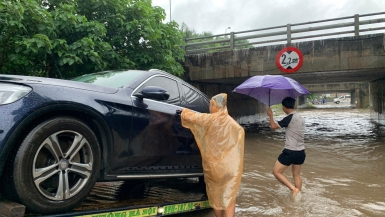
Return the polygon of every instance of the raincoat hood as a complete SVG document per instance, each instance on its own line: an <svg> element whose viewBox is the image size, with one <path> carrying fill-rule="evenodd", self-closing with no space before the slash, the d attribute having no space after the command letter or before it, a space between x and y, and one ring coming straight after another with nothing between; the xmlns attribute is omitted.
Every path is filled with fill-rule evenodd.
<svg viewBox="0 0 385 217"><path fill-rule="evenodd" d="M210 113L222 112L226 114L228 114L227 107L227 94L222 93L217 95L216 95L211 98L210 103Z"/></svg>

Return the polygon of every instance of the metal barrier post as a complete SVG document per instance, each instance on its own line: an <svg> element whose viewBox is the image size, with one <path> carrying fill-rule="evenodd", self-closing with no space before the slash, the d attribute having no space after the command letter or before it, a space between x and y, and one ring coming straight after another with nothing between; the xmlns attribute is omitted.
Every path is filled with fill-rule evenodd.
<svg viewBox="0 0 385 217"><path fill-rule="evenodd" d="M230 35L230 50L234 50L234 32L231 32Z"/></svg>
<svg viewBox="0 0 385 217"><path fill-rule="evenodd" d="M184 51L187 52L187 45L188 41L187 43L187 38L184 38L185 45L184 46Z"/></svg>
<svg viewBox="0 0 385 217"><path fill-rule="evenodd" d="M287 24L287 46L291 46L291 24Z"/></svg>
<svg viewBox="0 0 385 217"><path fill-rule="evenodd" d="M355 36L359 36L359 14L355 14L354 17L354 28Z"/></svg>
<svg viewBox="0 0 385 217"><path fill-rule="evenodd" d="M353 35L356 37L360 35L360 32L372 32L385 29L384 26L373 28L364 28L366 24L385 23L385 18L374 19L374 16L381 15L385 15L385 12L378 12L380 13L365 14L336 18L316 21L290 24L266 28L243 31L233 32L226 34L213 35L194 38L190 38L186 40L186 52L189 53L211 52L213 50L220 50L229 49L234 50L238 46L247 46L271 43L286 43L287 47L292 45L292 40L299 42L304 39L317 38L327 36L333 36L337 37L339 35L346 34ZM373 19L360 20L360 17L373 17ZM206 45L213 45L215 44L220 44L223 46L206 47ZM250 42L249 43L248 39L262 39ZM322 31L324 32L310 34L309 32L314 32L316 31ZM318 24L312 27L304 27L311 24ZM340 21L336 23L329 24L327 23L332 21ZM260 32L268 30L271 32L264 33ZM203 40L197 43L197 39L205 39ZM240 35L246 33L253 33L242 36ZM325 32L332 29L337 31ZM290 28L294 26L294 31ZM230 39L226 38L229 34ZM241 43L234 44L237 41ZM296 34L301 33L301 36ZM309 33L308 36L304 33ZM284 38L285 33L287 38ZM362 28L360 30L360 24Z"/></svg>

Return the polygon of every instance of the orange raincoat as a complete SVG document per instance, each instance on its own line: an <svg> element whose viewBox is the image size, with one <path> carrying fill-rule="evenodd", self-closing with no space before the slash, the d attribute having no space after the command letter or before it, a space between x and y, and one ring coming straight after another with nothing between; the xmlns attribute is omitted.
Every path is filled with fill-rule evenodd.
<svg viewBox="0 0 385 217"><path fill-rule="evenodd" d="M234 202L240 185L243 168L244 148L244 141L245 133L243 128L232 118L228 114L226 103L227 103L227 94L218 94L210 99L210 110L211 114L199 113L184 108L181 114L182 125L191 130L194 136L201 153L204 176L208 198L211 206L218 210L226 210L229 205Z"/></svg>

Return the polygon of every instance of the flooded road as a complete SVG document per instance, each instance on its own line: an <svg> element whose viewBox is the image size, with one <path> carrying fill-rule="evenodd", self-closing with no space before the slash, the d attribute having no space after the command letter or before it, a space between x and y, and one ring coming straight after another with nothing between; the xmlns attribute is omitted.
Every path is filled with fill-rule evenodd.
<svg viewBox="0 0 385 217"><path fill-rule="evenodd" d="M301 173L303 183L302 192L293 200L290 191L276 180L272 174L272 170L277 158L284 146L285 138L284 129L273 131L268 127L268 120L267 116L263 127L246 129L244 165L244 170L240 190L237 198L236 211L236 217L258 217L262 216L297 217L323 217L336 216L340 217L363 216L385 216L385 125L379 126L369 119L369 109L352 109L348 107L335 108L301 109L296 110L304 117L306 126L305 143L307 157ZM81 211L132 206L150 206L158 204L175 204L184 201L199 201L206 200L197 178L179 179L175 179L117 182L97 183L90 195L76 210ZM214 217L213 209L205 209L200 211L171 215L177 217ZM281 120L285 116L280 109L276 112L275 121ZM291 166L284 173L292 182L291 171Z"/></svg>
<svg viewBox="0 0 385 217"><path fill-rule="evenodd" d="M291 199L289 190L277 181L271 173L274 164L284 145L284 131L272 131L268 128L253 129L246 131L244 171L236 208L236 216L294 216L298 217L307 216L385 216L385 126L379 126L369 120L369 110L353 109L343 109L322 109L297 110L305 119L306 126L305 143L307 157L301 173L303 184L302 193L295 199ZM213 212L204 211L180 216L214 216ZM284 174L292 181L290 166ZM279 120L286 115L282 114L274 119Z"/></svg>

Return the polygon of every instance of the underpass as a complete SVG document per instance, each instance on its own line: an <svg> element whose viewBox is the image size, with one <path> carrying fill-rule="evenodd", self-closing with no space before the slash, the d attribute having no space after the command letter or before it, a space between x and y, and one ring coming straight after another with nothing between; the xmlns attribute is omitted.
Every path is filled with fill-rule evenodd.
<svg viewBox="0 0 385 217"><path fill-rule="evenodd" d="M338 186L353 186L357 191L364 181L360 177L360 169L367 169L373 166L381 171L381 161L375 161L382 157L369 150L383 150L381 133L354 136L363 127L375 130L377 125L371 125L370 121L356 114L347 113L338 115L343 118L330 117L330 113L325 116L319 114L311 118L308 126L311 130L309 144L316 142L314 146L309 146L310 155L309 165L316 165L324 159L314 157L328 154L330 144L340 147L332 139L349 140L341 145L349 146L348 142L356 142L365 152L356 151L355 147L343 151L347 156L332 156L331 165L337 165L342 158L344 163L336 173L328 174L328 168L317 167L313 170L309 168L305 170L306 188L304 199L308 199L304 209L298 209L298 216L310 214L305 210L315 206L312 202L322 202L314 208L315 212L346 214L379 214L376 205L381 208L382 201L371 194L384 188L374 172L366 175L374 180L368 187L370 194L361 191L355 196L344 198L333 195L336 190L343 196L350 190ZM337 39L319 40L308 42L290 43L304 52L304 66L297 72L284 75L294 79L305 85L325 85L336 83L369 83L368 89L361 88L333 90L327 89L319 92L342 92L351 91L352 96L358 97L361 91L367 91L371 110L370 115L379 121L384 120L385 57L384 52L385 34L345 37ZM199 189L198 180L176 179L132 183L98 183L91 194L81 206L71 213L62 213L56 216L158 216L175 214L179 212L194 211L209 207L203 191ZM263 128L266 118L266 107L252 99L232 93L233 88L253 75L282 74L274 64L275 55L287 45L274 45L241 50L226 51L209 54L186 55L186 80L198 87L209 96L222 92L229 93L229 112L241 123L261 123ZM246 152L244 182L241 188L241 196L236 209L246 216L276 214L294 214L281 211L286 208L284 191L278 187L278 192L274 191L277 186L271 186L270 164L281 147L270 139L277 134L261 130L257 132L248 131ZM338 128L333 125L336 120L341 122L348 120L364 123L357 128L354 124L351 131L336 136L332 133L344 127L339 124ZM357 169L358 176L348 177L349 173L343 173L344 169L349 168L351 160L360 165L361 160L351 159L358 155L362 161L369 160L370 162ZM352 102L342 102L336 106L330 102L325 105L313 105L321 109L332 108L352 108ZM353 202L361 197L362 206L356 209L357 203ZM305 115L314 115L314 111L304 111ZM322 176L327 176L333 183L325 181ZM334 191L326 192L322 188L330 188ZM192 216L202 216L201 214L188 214ZM210 211L203 216L212 216ZM328 140L322 141L326 134ZM341 203L342 208L334 204ZM369 198L377 199L371 202ZM283 139L281 134L278 141ZM275 204L275 208L268 204ZM330 210L324 209L331 206ZM271 192L275 192L273 198Z"/></svg>
<svg viewBox="0 0 385 217"><path fill-rule="evenodd" d="M228 112L239 122L247 126L245 146L245 165L241 188L237 201L236 212L240 216L385 216L383 176L384 165L382 160L384 155L385 121L384 111L385 105L385 34L359 35L361 27L354 26L355 35L328 39L293 43L289 37L291 24L287 24L287 30L282 32L288 35L283 44L269 45L274 41L268 38L262 46L241 50L236 50L232 41L236 40L235 33L230 34L229 45L224 46L214 53L193 53L200 50L196 47L186 58L185 67L187 72L186 79L210 96L223 92L228 93ZM302 172L304 187L300 198L293 200L286 187L282 186L271 173L274 163L282 149L285 138L284 131L273 131L269 129L265 106L250 97L232 93L233 89L251 76L268 74L285 75L302 83L315 94L351 94L351 100L342 100L338 105L330 101L322 105L313 105L311 109L303 108L296 110L304 117L306 126L305 143L307 157ZM293 46L302 50L304 62L299 70L291 74L285 74L279 70L275 64L276 54L287 46ZM285 116L279 107L273 107L276 121ZM279 34L276 31L252 36L256 38L268 37ZM299 105L306 105L306 98L298 98ZM292 181L289 168L285 175ZM190 46L197 46L199 44L191 42ZM355 21L362 18L354 16ZM195 217L204 215L191 214ZM223 44L227 40L222 39ZM209 42L199 42L204 44Z"/></svg>
<svg viewBox="0 0 385 217"><path fill-rule="evenodd" d="M352 103L358 108L364 108L368 106L372 109L372 118L384 123L385 117L383 111L385 107L384 97L385 65L385 34L373 30L380 30L385 29L383 26L375 28L365 28L369 24L385 22L385 18L369 19L378 15L384 17L385 12L375 14L357 15L346 18L341 18L282 26L225 34L230 38L215 40L215 35L212 41L194 42L197 38L188 39L186 48L189 53L185 57L185 79L205 93L210 97L220 92L226 92L229 96L229 112L238 122L246 124L254 123L259 124L266 108L253 99L232 93L233 89L251 76L260 75L282 75L292 78L306 86L323 85L327 86L344 83L348 83L358 86L364 83L369 83L368 87L358 87L342 89L335 92L350 92L352 96ZM296 72L285 74L276 64L277 55L288 46L297 48L302 54L303 64ZM256 46L251 48L237 50L235 44L231 45L235 39L257 39L261 41L249 43ZM229 43L228 46L219 47L217 52L209 53L204 53L205 49L196 47L220 42ZM329 24L330 20L346 20L353 20L353 22L342 22L338 24ZM314 34L321 30L333 30L333 33ZM282 36L283 38L273 41L269 39L273 36ZM343 27L351 26L351 30L347 31L339 30ZM299 105L305 103L304 98L298 100ZM324 36L334 36L334 38L320 39ZM250 32L248 36L240 36L245 32ZM308 25L317 23L316 27ZM370 31L377 32L370 35ZM287 30L278 31L283 28ZM194 49L189 51L189 47ZM322 90L326 92L330 90Z"/></svg>

